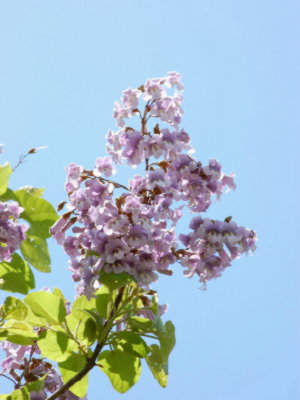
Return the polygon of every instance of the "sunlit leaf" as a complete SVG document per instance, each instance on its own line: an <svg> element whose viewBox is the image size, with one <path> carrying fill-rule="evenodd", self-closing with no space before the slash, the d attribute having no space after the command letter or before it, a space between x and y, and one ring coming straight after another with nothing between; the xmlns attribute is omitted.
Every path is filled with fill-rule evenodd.
<svg viewBox="0 0 300 400"><path fill-rule="evenodd" d="M108 350L101 352L98 358L99 367L108 377L114 389L120 393L124 393L128 391L139 379L141 374L141 367L140 358L136 357L132 354L126 352L122 350L116 349L118 350L108 351Z"/></svg>
<svg viewBox="0 0 300 400"><path fill-rule="evenodd" d="M66 316L66 311L64 301L60 298L51 293L44 291L36 291L38 292L31 293L26 296L24 300L26 304L30 307L33 313L38 317L42 317L46 319L50 324L61 324L64 320Z"/></svg>
<svg viewBox="0 0 300 400"><path fill-rule="evenodd" d="M74 351L78 350L78 345L71 339L67 336L65 332L59 331L56 332L52 330L46 330L40 335L39 346L43 356L48 358L51 360L58 362L65 361L72 353Z"/></svg>
<svg viewBox="0 0 300 400"><path fill-rule="evenodd" d="M66 318L67 324L71 331L83 345L88 346L92 345L96 341L97 327L93 319L87 315L83 311L80 317L76 317L72 311Z"/></svg>
<svg viewBox="0 0 300 400"><path fill-rule="evenodd" d="M13 343L23 345L33 345L34 341L38 339L38 335L33 330L31 326L23 321L19 321L9 320L0 328L0 332L5 332L4 334L7 340Z"/></svg>
<svg viewBox="0 0 300 400"><path fill-rule="evenodd" d="M33 274L27 263L16 253L14 253L11 262L4 262L0 263L0 279L4 281L0 285L0 289L7 290L5 291L15 292L23 294L27 294L29 290L33 289L35 287L35 283Z"/></svg>
<svg viewBox="0 0 300 400"><path fill-rule="evenodd" d="M84 368L86 363L86 359L82 355L78 354L74 354L70 356L64 361L58 364L60 369L63 382L65 383L68 381ZM85 396L88 388L88 375L85 375L80 381L75 384L69 389L72 393L81 398Z"/></svg>
<svg viewBox="0 0 300 400"><path fill-rule="evenodd" d="M125 351L131 353L136 356L141 357L146 357L148 353L148 347L144 340L136 333L132 332L131 332L120 331L115 333L114 339L113 339L115 344L122 347Z"/></svg>
<svg viewBox="0 0 300 400"><path fill-rule="evenodd" d="M99 278L100 282L106 286L111 290L114 290L124 286L130 283L134 282L134 280L132 276L127 273L113 274L115 273L107 273L101 270Z"/></svg>
<svg viewBox="0 0 300 400"><path fill-rule="evenodd" d="M48 201L38 196L34 195L28 190L24 189L21 189L14 192L14 193L20 205L24 208L24 212L20 216L30 223L30 229L28 233L37 236L44 238L50 237L49 228L56 222L59 217L54 208Z"/></svg>
<svg viewBox="0 0 300 400"><path fill-rule="evenodd" d="M5 317L5 319L12 319L16 320L21 321L25 319L28 313L28 308L20 299L10 296L5 299L3 306L3 309Z"/></svg>
<svg viewBox="0 0 300 400"><path fill-rule="evenodd" d="M20 246L21 251L26 261L30 263L34 267L38 270L42 272L50 272L51 268L50 266L51 262L47 244L46 240L40 237L32 235L27 235L27 239L22 242Z"/></svg>
<svg viewBox="0 0 300 400"><path fill-rule="evenodd" d="M107 318L108 316L108 306L110 298L109 291L109 290L106 286L102 285L97 291L96 294L96 306L97 310L99 313L103 318Z"/></svg>
<svg viewBox="0 0 300 400"><path fill-rule="evenodd" d="M0 195L4 194L5 193L7 189L10 176L13 171L9 163L5 163L4 165L0 165Z"/></svg>
<svg viewBox="0 0 300 400"><path fill-rule="evenodd" d="M154 377L159 383L162 387L166 387L168 382L168 372L165 366L164 359L161 350L158 345L154 344L150 345L151 352L146 358L147 363Z"/></svg>

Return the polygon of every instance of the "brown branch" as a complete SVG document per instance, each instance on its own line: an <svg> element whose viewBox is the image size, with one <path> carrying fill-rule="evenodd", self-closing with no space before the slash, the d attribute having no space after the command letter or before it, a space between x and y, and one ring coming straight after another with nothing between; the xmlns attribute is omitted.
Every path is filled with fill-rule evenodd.
<svg viewBox="0 0 300 400"><path fill-rule="evenodd" d="M46 400L52 400L57 399L60 395L64 393L71 387L76 383L80 381L90 370L96 366L96 360L102 349L106 343L107 336L110 331L112 327L110 327L105 335L101 341L97 343L92 355L89 359L88 357L86 364L82 370L67 382L59 388L56 392L49 396ZM121 302L125 287L120 288L117 296L114 303L114 308L116 312ZM115 317L115 312L112 310L108 319L104 325L104 330L108 326L109 322Z"/></svg>
<svg viewBox="0 0 300 400"><path fill-rule="evenodd" d="M15 381L10 377L2 373L0 373L0 376L2 376L6 378L12 382L13 382L15 386L17 383L15 382L17 381Z"/></svg>
<svg viewBox="0 0 300 400"><path fill-rule="evenodd" d="M105 182L113 184L116 188L122 188L128 191L130 190L125 186L121 184L111 180L106 179L102 177L100 177L99 180L101 180Z"/></svg>

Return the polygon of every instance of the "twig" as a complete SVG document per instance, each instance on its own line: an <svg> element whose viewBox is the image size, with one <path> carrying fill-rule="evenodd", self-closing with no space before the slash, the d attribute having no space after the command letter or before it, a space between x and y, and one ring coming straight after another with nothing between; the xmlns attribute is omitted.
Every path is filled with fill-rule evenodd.
<svg viewBox="0 0 300 400"><path fill-rule="evenodd" d="M38 150L47 148L47 146L38 146L40 147L32 148L25 154L21 154L17 163L12 169L14 171L23 163L24 163L27 156L31 154L35 154L37 151Z"/></svg>
<svg viewBox="0 0 300 400"><path fill-rule="evenodd" d="M2 376L6 378L12 382L15 384L13 385L17 385L17 382L13 380L13 379L6 375L2 373L0 373L0 376Z"/></svg>
<svg viewBox="0 0 300 400"><path fill-rule="evenodd" d="M86 364L82 370L67 382L63 385L55 392L45 400L52 400L57 399L60 395L64 393L71 387L76 383L82 379L89 371L97 365L96 360L102 349L106 343L107 336L111 328L110 323L111 325L111 321L115 316L113 310L108 319L104 325L103 332L108 326L108 329L104 336L100 340L97 344L95 348L91 357L87 359ZM117 296L114 303L115 309L117 310L121 302L125 286L120 288Z"/></svg>

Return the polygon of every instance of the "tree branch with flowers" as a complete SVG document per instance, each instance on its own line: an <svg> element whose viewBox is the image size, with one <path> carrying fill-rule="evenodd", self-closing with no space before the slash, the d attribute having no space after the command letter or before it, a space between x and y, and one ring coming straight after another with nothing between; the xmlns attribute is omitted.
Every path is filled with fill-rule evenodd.
<svg viewBox="0 0 300 400"><path fill-rule="evenodd" d="M14 191L8 188L9 178L13 170L8 163L0 167L0 289L25 295L24 298L8 296L0 309L0 343L7 357L1 362L0 377L13 383L13 392L9 395L1 395L0 399L63 400L87 399L89 370L96 368L105 373L116 391L124 393L138 381L141 373L141 359L145 360L154 377L163 388L168 384L168 358L175 345L175 328L171 321L162 322L168 306L159 304L157 292L151 287L161 274L172 276L172 268L183 268L187 277L197 276L203 289L207 282L218 277L242 254L255 251L256 233L237 224L229 216L221 222L204 216L214 199L219 199L224 192L235 188L234 175L225 175L218 160L211 159L206 166L194 158L189 135L179 127L183 113L181 105L183 87L180 74L171 71L166 77L150 79L136 89L129 88L123 92L120 104L116 101L113 112L119 130L107 133L107 156L97 158L93 170L73 163L67 167L66 193L68 199L58 205L59 217L49 202L42 198L42 190L26 187ZM50 271L50 258L46 241L51 235L69 256L69 269L76 286L76 295L73 303L66 299L59 288L34 291L34 277L30 265L42 271ZM144 166L140 175L134 175L127 185L112 178L117 166L124 163L131 167ZM193 214L186 233L178 232L177 224L182 217L184 208ZM28 154L36 152L32 148Z"/></svg>

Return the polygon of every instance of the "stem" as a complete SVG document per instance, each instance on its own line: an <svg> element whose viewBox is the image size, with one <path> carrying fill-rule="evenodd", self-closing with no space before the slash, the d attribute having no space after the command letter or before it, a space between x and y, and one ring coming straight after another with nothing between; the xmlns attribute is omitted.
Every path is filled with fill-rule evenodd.
<svg viewBox="0 0 300 400"><path fill-rule="evenodd" d="M100 338L95 348L91 357L87 359L86 364L83 369L79 372L67 382L59 388L56 392L49 396L46 400L52 400L57 399L60 395L64 393L72 386L79 381L93 368L97 365L96 362L98 356L106 343L107 336L110 331L112 327L112 322L115 317L114 311L112 310L109 317L104 326L104 330L105 334ZM114 308L117 310L121 302L123 294L125 287L121 287L119 291L114 303Z"/></svg>
<svg viewBox="0 0 300 400"><path fill-rule="evenodd" d="M14 171L23 163L24 163L25 158L29 155L29 152L28 152L24 155L23 153L19 158L19 159L17 163L12 169Z"/></svg>
<svg viewBox="0 0 300 400"><path fill-rule="evenodd" d="M132 312L146 310L151 310L151 307L145 307L141 308L134 308L126 310L117 314L117 317L122 316L120 315L126 314Z"/></svg>
<svg viewBox="0 0 300 400"><path fill-rule="evenodd" d="M29 150L28 150L26 154L21 154L17 163L12 169L14 171L22 164L26 161L24 161L30 154L34 154L38 151L37 150L43 149L48 147L46 146L39 146L41 147L32 148Z"/></svg>
<svg viewBox="0 0 300 400"><path fill-rule="evenodd" d="M17 383L15 382L17 381L15 381L10 377L2 373L0 373L0 376L2 376L6 378L12 382L13 382L15 386Z"/></svg>
<svg viewBox="0 0 300 400"><path fill-rule="evenodd" d="M122 188L126 190L127 191L129 191L129 189L125 186L117 182L107 179L106 179L102 177L100 177L99 180L109 183L111 183L117 188Z"/></svg>
<svg viewBox="0 0 300 400"><path fill-rule="evenodd" d="M22 380L25 374L26 370L26 363L24 366L24 369L19 379L19 381L20 382L16 383L15 388L16 389L20 388L21 384L21 380ZM28 366L30 366L31 361L35 350L36 342L31 346L30 354L28 362Z"/></svg>

